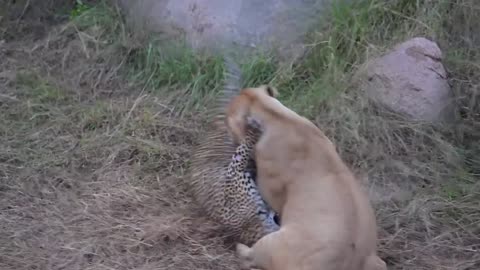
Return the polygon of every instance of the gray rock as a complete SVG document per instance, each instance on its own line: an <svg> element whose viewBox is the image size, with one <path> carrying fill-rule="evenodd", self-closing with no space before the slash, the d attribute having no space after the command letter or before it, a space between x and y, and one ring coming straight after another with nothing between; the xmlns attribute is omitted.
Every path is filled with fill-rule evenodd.
<svg viewBox="0 0 480 270"><path fill-rule="evenodd" d="M141 19L136 23L147 24L147 28L170 36L183 35L194 48L227 49L234 48L248 51L249 48L277 49L282 56L295 56L303 51L303 39L310 26L318 20L319 13L322 7L328 0L238 0L232 1L220 0L120 0L122 6L132 18Z"/></svg>
<svg viewBox="0 0 480 270"><path fill-rule="evenodd" d="M454 115L452 103L453 95L447 80L447 75L442 62L442 53L436 43L421 37L417 37L395 46L392 50L383 56L370 61L357 72L355 80L371 99L398 113L405 115L415 120L426 121L434 123L450 121Z"/></svg>

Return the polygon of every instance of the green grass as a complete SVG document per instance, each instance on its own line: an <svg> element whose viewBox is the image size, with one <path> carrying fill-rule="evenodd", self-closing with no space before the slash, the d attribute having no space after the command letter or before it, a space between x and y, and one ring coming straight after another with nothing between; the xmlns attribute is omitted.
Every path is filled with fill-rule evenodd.
<svg viewBox="0 0 480 270"><path fill-rule="evenodd" d="M80 0L76 0L74 8L70 11L70 19L74 19L76 18L91 8L90 7L88 4L82 3L84 2Z"/></svg>
<svg viewBox="0 0 480 270"><path fill-rule="evenodd" d="M158 94L170 95L171 100L180 105L179 109L198 109L208 101L212 101L222 86L223 74L223 60L219 57L196 54L183 43L167 44L157 41L150 41L145 48L141 48L130 56L128 62L128 71L130 79L136 82L142 82L147 89Z"/></svg>
<svg viewBox="0 0 480 270"><path fill-rule="evenodd" d="M89 7L85 4L76 5L72 10L71 13L76 15L69 18L75 25L80 30L85 30L92 27L97 27L102 29L106 33L116 34L117 26L123 24L120 20L120 15L118 11L114 5L111 5L105 1L100 1L100 3L96 5Z"/></svg>

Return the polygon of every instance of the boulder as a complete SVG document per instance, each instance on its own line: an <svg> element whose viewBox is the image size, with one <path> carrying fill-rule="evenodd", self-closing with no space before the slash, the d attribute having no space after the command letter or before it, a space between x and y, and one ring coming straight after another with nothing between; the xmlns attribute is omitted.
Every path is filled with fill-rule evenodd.
<svg viewBox="0 0 480 270"><path fill-rule="evenodd" d="M220 49L231 49L248 51L252 48L277 49L281 56L287 57L299 55L304 51L302 42L305 34L311 25L318 21L318 13L328 0L237 0L233 1L219 0L120 0L121 6L126 11L128 16L148 29L171 37L182 36L195 48Z"/></svg>
<svg viewBox="0 0 480 270"><path fill-rule="evenodd" d="M382 56L367 62L358 72L355 77L355 81L359 83L361 89L366 92L368 97L375 102L387 107L391 110L409 117L414 120L426 121L434 123L450 121L454 115L452 103L453 95L447 80L447 75L442 62L442 53L437 44L425 38L417 37L395 46L391 51Z"/></svg>

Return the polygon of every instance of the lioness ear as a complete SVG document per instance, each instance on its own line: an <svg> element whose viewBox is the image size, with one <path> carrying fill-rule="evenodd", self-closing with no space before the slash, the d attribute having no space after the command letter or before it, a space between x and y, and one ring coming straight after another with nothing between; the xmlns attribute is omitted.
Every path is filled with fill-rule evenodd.
<svg viewBox="0 0 480 270"><path fill-rule="evenodd" d="M279 95L277 94L279 94L277 89L269 85L266 85L265 88L268 95L275 98Z"/></svg>

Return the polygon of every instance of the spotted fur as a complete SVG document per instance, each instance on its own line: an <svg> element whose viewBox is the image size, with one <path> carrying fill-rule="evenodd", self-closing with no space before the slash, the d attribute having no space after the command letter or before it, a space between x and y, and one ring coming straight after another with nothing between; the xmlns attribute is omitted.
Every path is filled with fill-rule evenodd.
<svg viewBox="0 0 480 270"><path fill-rule="evenodd" d="M243 243L252 244L268 233L276 231L279 227L275 219L275 214L261 197L255 181L256 173L253 158L253 147L261 133L260 125L252 122L248 129L246 139L238 145L235 145L226 130L224 108L227 103L240 89L240 72L237 66L226 58L227 82L225 88L224 95L212 112L212 122L208 127L205 134L193 154L190 170L190 185L194 198L203 208L208 216L222 225L239 241Z"/></svg>

